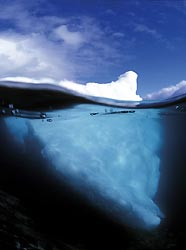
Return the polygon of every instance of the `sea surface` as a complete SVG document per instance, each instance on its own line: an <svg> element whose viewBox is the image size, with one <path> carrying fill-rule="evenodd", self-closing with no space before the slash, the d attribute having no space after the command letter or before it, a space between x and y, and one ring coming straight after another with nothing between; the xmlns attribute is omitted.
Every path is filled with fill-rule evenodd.
<svg viewBox="0 0 186 250"><path fill-rule="evenodd" d="M150 102L146 101L138 102L129 102L85 96L65 89L47 84L41 85L7 82L2 82L0 88L0 189L19 198L42 230L82 249L106 249L110 246L114 249L177 249L183 242L185 245L186 228L186 142L185 138L186 118L186 94L166 100Z"/></svg>

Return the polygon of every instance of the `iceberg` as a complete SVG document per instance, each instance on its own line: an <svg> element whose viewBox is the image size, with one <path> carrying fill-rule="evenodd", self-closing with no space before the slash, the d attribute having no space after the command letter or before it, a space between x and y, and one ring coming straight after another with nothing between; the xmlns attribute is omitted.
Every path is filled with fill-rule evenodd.
<svg viewBox="0 0 186 250"><path fill-rule="evenodd" d="M175 102L179 102L179 98L158 102L137 102L142 99L137 93L137 76L135 72L129 71L119 77L117 81L105 84L89 83L82 85L67 81L46 83L47 79L31 80L26 78L2 79L0 85L3 95L2 105L0 114L8 129L12 139L16 141L23 150L27 150L28 138L37 138L34 143L41 143L40 156L50 165L54 172L64 177L72 188L93 206L102 211L121 223L136 227L149 229L157 227L161 222L163 215L155 199L159 187L161 158L160 153L163 142L161 113L160 109L171 105ZM38 144L33 146L38 148Z"/></svg>
<svg viewBox="0 0 186 250"><path fill-rule="evenodd" d="M18 197L34 215L41 224L58 233L61 238L90 244L92 249L101 248L112 245L113 248L122 249L135 240L137 246L140 241L144 242L143 249L148 241L154 248L154 238L160 248L159 239L163 239L163 249L166 241L168 246L182 235L185 229L185 196L186 190L185 179L186 145L184 137L186 122L185 116L186 108L186 94L159 101L130 101L114 99L100 96L91 96L86 92L82 92L61 86L55 82L46 83L51 79L34 80L20 78L16 80L10 79L2 80L0 84L0 134L2 142L0 146L0 183L1 187Z"/></svg>

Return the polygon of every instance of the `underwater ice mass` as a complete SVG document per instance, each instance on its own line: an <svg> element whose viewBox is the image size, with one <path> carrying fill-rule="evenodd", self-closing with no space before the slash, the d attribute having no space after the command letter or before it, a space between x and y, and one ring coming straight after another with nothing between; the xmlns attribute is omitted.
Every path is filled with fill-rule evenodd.
<svg viewBox="0 0 186 250"><path fill-rule="evenodd" d="M149 229L158 226L161 220L161 212L153 200L157 190L160 176L159 170L160 160L158 154L161 144L161 127L159 121L158 114L153 110L137 110L132 114L100 115L105 113L106 106L85 104L79 104L70 109L60 110L57 117L50 123L45 120L37 119L16 119L13 117L6 118L6 123L13 137L24 147L27 136L36 136L44 145L41 153L43 157L47 159L57 171L67 178L71 186L80 193L94 205L109 214L120 222L137 227ZM97 111L98 115L93 116L89 113ZM152 118L147 119L148 112ZM120 108L114 108L115 112Z"/></svg>

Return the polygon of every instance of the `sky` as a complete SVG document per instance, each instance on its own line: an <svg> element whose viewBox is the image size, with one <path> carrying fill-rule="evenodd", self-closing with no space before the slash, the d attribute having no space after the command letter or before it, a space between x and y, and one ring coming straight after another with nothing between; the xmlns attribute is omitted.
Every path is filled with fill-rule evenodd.
<svg viewBox="0 0 186 250"><path fill-rule="evenodd" d="M47 78L57 81L65 79L81 83L94 82L105 83L117 80L119 76L128 71L135 71L138 75L138 94L144 97L153 98L166 97L169 93L178 92L180 88L186 91L186 0L180 0L34 0L30 1L24 0L0 0L0 78L22 76L36 79Z"/></svg>

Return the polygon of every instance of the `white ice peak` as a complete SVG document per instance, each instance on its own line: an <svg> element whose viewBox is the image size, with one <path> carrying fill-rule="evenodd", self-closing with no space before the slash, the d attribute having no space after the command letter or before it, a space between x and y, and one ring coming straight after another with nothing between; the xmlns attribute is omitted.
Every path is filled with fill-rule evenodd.
<svg viewBox="0 0 186 250"><path fill-rule="evenodd" d="M82 94L87 95L113 99L120 100L122 100L141 101L143 99L138 95L136 94L137 88L137 79L138 75L134 72L133 71L129 71L125 73L121 75L120 75L118 79L109 83L101 83L103 84L91 82L84 85L79 84L69 81L61 81L60 84L62 87L70 89Z"/></svg>

